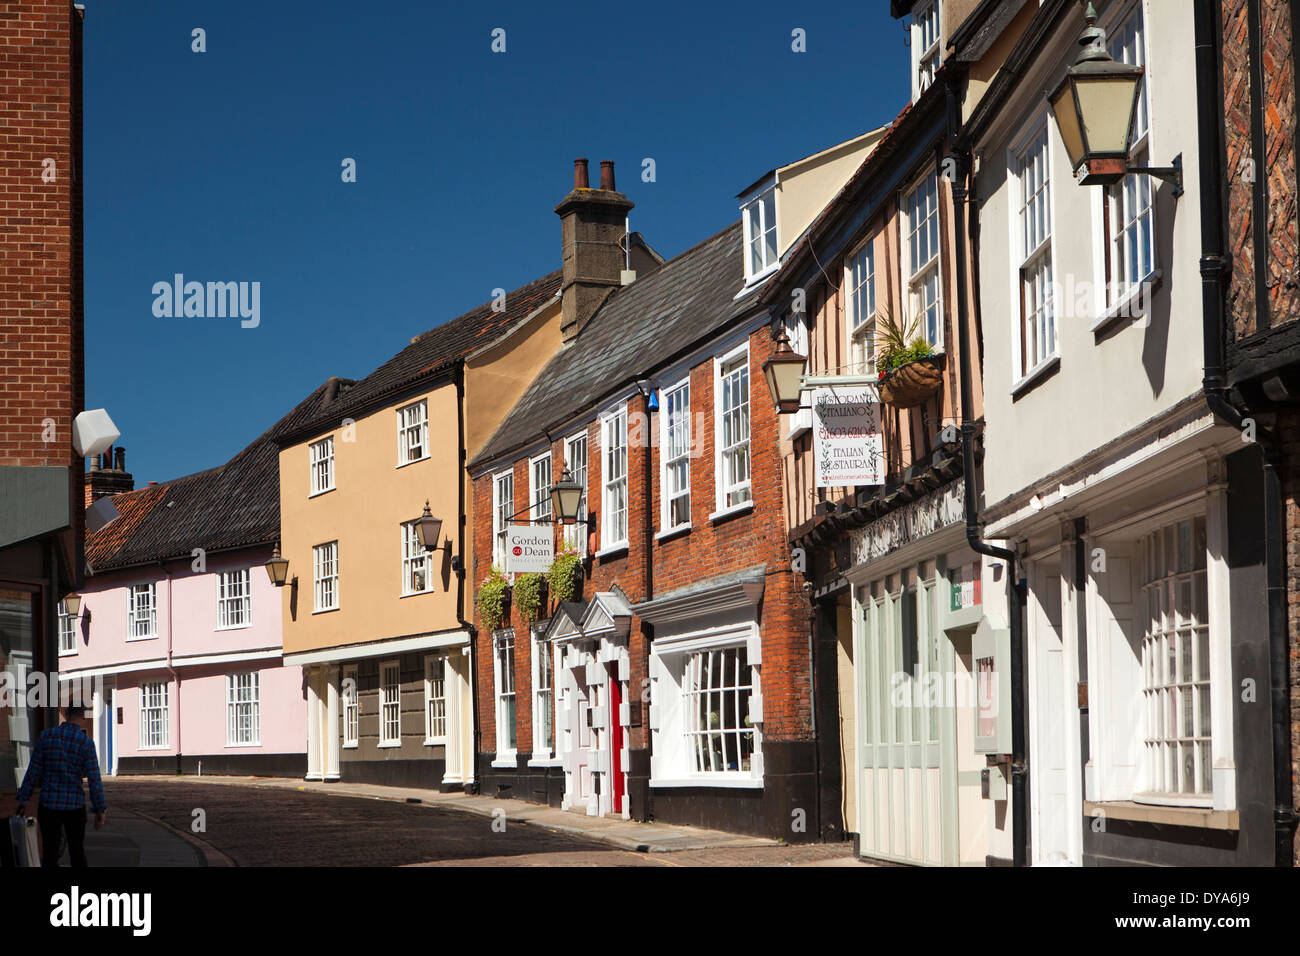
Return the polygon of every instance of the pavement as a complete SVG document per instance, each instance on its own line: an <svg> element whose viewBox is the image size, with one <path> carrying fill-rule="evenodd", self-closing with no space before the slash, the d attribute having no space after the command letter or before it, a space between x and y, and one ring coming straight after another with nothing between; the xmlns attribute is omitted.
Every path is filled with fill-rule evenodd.
<svg viewBox="0 0 1300 956"><path fill-rule="evenodd" d="M276 831L331 806L352 821L351 828L365 827L364 817L343 808L364 800L406 805L384 813L390 825L405 826L412 810L440 835L420 852L381 848L368 858L371 865L519 865L862 866L847 844L786 844L781 841L702 828L594 817L509 799L432 790L349 783L323 783L281 778L145 775L108 778L105 785L122 793L122 800L110 793L110 825L95 835L113 865L258 865L288 861L284 856L269 858L257 850L258 837L242 828L264 826ZM490 832L500 820L515 834L535 833L526 846L513 846L497 860L498 843L470 835ZM189 806L214 804L209 813L209 831L202 836L179 829L188 822ZM463 820L468 816L487 818L482 826L467 828L439 824L437 820ZM306 865L331 865L336 861L323 850L315 857L299 856L294 861ZM223 794L236 789L264 791L262 802ZM223 808L233 821L228 828L213 825ZM161 862L185 859L175 841L186 843L191 863ZM339 862L361 862L351 850ZM418 806L435 811L432 817L418 814ZM319 806L320 797L344 798ZM129 862L134 851L138 851L138 863ZM406 840L415 839L420 831L411 831Z"/></svg>
<svg viewBox="0 0 1300 956"><path fill-rule="evenodd" d="M208 865L205 854L196 845L167 825L129 810L111 810L105 828L94 830L93 820L88 820L85 843L88 861L97 867L191 867ZM69 856L65 846L60 865L69 866Z"/></svg>

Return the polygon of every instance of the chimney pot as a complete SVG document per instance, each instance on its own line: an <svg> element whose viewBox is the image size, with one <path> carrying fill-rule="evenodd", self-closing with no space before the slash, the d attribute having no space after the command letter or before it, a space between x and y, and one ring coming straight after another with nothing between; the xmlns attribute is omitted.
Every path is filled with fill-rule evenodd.
<svg viewBox="0 0 1300 956"><path fill-rule="evenodd" d="M125 471L125 452L124 448L120 446L114 449L114 469L118 471Z"/></svg>
<svg viewBox="0 0 1300 956"><path fill-rule="evenodd" d="M603 160L601 163L601 173L600 188L603 190L615 191L614 161L610 160Z"/></svg>
<svg viewBox="0 0 1300 956"><path fill-rule="evenodd" d="M574 160L574 189L584 189L589 188L588 158L579 158Z"/></svg>

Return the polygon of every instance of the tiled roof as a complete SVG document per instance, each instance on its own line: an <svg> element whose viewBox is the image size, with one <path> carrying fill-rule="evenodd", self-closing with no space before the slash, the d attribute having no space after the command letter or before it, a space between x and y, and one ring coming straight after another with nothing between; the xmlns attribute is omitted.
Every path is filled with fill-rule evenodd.
<svg viewBox="0 0 1300 956"><path fill-rule="evenodd" d="M282 437L286 441L299 440L328 422L330 427L336 425L339 418L377 405L387 397L399 394L412 383L426 376L446 370L477 349L498 339L538 308L557 296L561 286L562 270L558 270L505 294L505 310L493 312L493 302L489 301L416 337L409 345L352 387L324 412L304 422L303 427L286 430Z"/></svg>
<svg viewBox="0 0 1300 956"><path fill-rule="evenodd" d="M617 290L571 343L565 346L546 365L471 463L474 468L542 437L549 428L590 407L637 376L653 370L757 305L751 296L736 302L735 295L743 284L740 223L735 223L664 264L653 274Z"/></svg>
<svg viewBox="0 0 1300 956"><path fill-rule="evenodd" d="M268 543L278 538L280 521L278 437L321 412L332 397L347 391L348 380L331 379L314 390L309 396L223 466L111 497L121 516L86 538L86 556L95 572L104 571L190 555L195 547L210 551Z"/></svg>

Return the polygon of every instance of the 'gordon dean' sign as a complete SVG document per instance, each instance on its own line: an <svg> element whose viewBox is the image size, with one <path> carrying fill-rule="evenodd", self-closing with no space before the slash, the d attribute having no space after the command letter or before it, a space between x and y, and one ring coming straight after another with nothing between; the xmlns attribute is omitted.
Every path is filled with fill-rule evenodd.
<svg viewBox="0 0 1300 956"><path fill-rule="evenodd" d="M526 525L509 524L507 528L506 553L506 573L547 572L554 560L553 529L552 524Z"/></svg>
<svg viewBox="0 0 1300 956"><path fill-rule="evenodd" d="M814 388L812 398L813 430L815 438L815 483L818 488L884 484L885 460L880 424L880 403L874 386L846 387Z"/></svg>

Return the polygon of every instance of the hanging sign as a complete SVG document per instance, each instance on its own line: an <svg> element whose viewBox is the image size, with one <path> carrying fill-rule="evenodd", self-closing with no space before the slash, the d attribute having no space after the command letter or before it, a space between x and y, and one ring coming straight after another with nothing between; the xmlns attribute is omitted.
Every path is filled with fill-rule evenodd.
<svg viewBox="0 0 1300 956"><path fill-rule="evenodd" d="M880 423L880 403L875 386L835 387L814 388L812 395L812 410L814 439L815 483L818 488L884 484L886 465Z"/></svg>
<svg viewBox="0 0 1300 956"><path fill-rule="evenodd" d="M508 524L507 528L506 543L506 573L547 572L554 561L554 549L553 526L549 524L530 525L518 524Z"/></svg>

